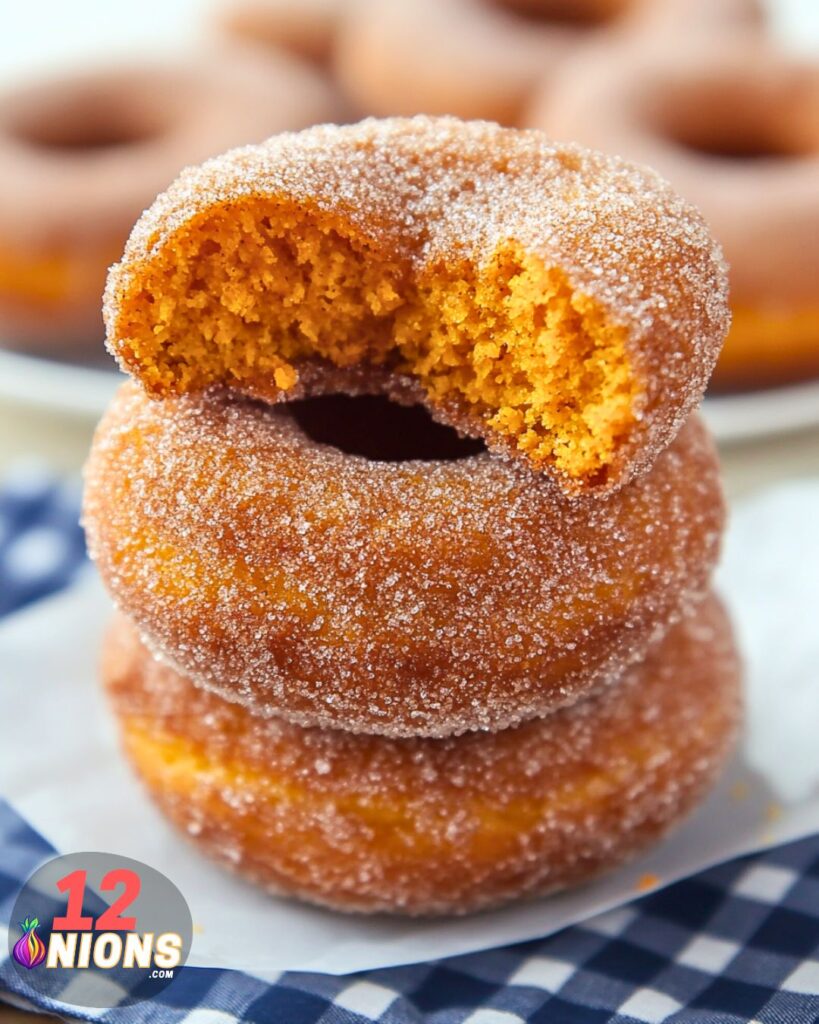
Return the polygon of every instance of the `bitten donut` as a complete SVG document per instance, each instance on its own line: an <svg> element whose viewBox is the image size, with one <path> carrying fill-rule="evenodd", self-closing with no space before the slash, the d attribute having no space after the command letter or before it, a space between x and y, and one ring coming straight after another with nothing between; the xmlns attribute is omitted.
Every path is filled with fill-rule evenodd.
<svg viewBox="0 0 819 1024"><path fill-rule="evenodd" d="M4 344L43 350L96 352L103 333L99 306L108 267L121 251L135 218L187 163L197 162L230 146L259 140L277 131L298 128L333 117L336 107L329 86L318 72L285 54L275 59L221 49L196 62L155 63L77 73L4 93L0 100L0 335Z"/></svg>
<svg viewBox="0 0 819 1024"><path fill-rule="evenodd" d="M302 396L321 386L320 368L356 370L375 365L388 385L413 387L435 417L551 475L567 493L604 493L648 467L674 435L704 390L727 328L726 285L723 260L702 219L653 173L576 147L551 145L544 136L485 124L422 118L319 127L238 150L184 173L138 222L121 262L111 269L105 303L109 347L126 370L157 398L221 385L273 403Z"/></svg>
<svg viewBox="0 0 819 1024"><path fill-rule="evenodd" d="M640 52L630 50L590 53L535 102L528 120L558 137L569 137L653 165L701 210L724 249L730 266L733 323L714 377L715 386L726 390L787 382L819 371L819 63L773 51L768 44L745 42Z"/></svg>
<svg viewBox="0 0 819 1024"><path fill-rule="evenodd" d="M340 82L362 110L379 115L446 114L516 124L533 89L576 55L582 44L616 35L635 36L649 47L660 36L699 38L703 33L756 24L761 20L756 0L411 0L358 0L352 3L340 24L335 65Z"/></svg>
<svg viewBox="0 0 819 1024"><path fill-rule="evenodd" d="M411 436L418 427L400 419L400 408L382 398L380 411L348 397L269 406L218 394L152 401L131 383L122 389L99 426L86 470L84 519L90 552L117 605L133 619L151 649L200 683L263 714L279 715L298 723L398 736L444 736L472 729L496 729L555 709L616 678L704 591L716 559L724 515L714 451L701 423L694 417L648 473L606 499L577 503L514 460L450 449L426 462L412 457L412 451L351 454L333 446L357 437Z"/></svg>
<svg viewBox="0 0 819 1024"><path fill-rule="evenodd" d="M103 678L119 723L125 751L158 806L207 853L265 888L348 911L388 911L405 914L464 913L580 883L622 862L653 842L692 808L708 787L733 743L739 712L738 665L728 622L719 604L711 598L670 633L644 664L633 667L617 687L571 708L509 730L442 740L395 740L328 730L307 730L275 720L264 720L195 686L151 657L126 619L118 619L105 644Z"/></svg>
<svg viewBox="0 0 819 1024"><path fill-rule="evenodd" d="M341 16L347 6L347 0L226 0L216 14L217 23L225 32L234 37L268 46L281 47L311 60L324 64L329 62Z"/></svg>

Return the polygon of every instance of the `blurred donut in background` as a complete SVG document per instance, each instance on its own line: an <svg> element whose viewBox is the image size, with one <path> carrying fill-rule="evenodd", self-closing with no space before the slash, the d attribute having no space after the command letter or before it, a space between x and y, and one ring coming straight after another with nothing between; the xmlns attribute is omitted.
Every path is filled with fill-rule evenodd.
<svg viewBox="0 0 819 1024"><path fill-rule="evenodd" d="M655 34L666 33L678 42L681 38L692 39L713 37L715 33L726 33L732 37L738 34L761 34L766 28L767 17L763 0L643 0L631 5L627 17L621 18L616 27L625 31L640 30L645 33L649 48L660 41Z"/></svg>
<svg viewBox="0 0 819 1024"><path fill-rule="evenodd" d="M792 382L819 372L819 62L778 52L761 39L747 40L641 50L634 48L589 51L554 81L546 82L528 112L527 123L561 139L569 138L655 167L705 215L730 264L733 324L712 381L717 390L749 389Z"/></svg>
<svg viewBox="0 0 819 1024"><path fill-rule="evenodd" d="M321 63L329 62L339 20L346 5L345 0L229 0L216 12L216 24L229 35L266 46L281 47L302 57Z"/></svg>
<svg viewBox="0 0 819 1024"><path fill-rule="evenodd" d="M155 61L69 74L8 91L0 97L0 336L4 345L46 353L91 354L102 350L101 298L108 266L119 256L136 217L185 166L244 143L257 142L280 131L300 128L335 117L336 103L331 88L320 71L288 54L280 53L275 60L236 48L172 63Z"/></svg>
<svg viewBox="0 0 819 1024"><path fill-rule="evenodd" d="M494 120L506 125L517 125L524 106L536 84L552 74L589 41L614 33L673 33L675 38L687 33L760 24L761 16L757 0L411 0L352 0L340 26L335 56L336 73L344 90L360 108L378 116L437 114Z"/></svg>

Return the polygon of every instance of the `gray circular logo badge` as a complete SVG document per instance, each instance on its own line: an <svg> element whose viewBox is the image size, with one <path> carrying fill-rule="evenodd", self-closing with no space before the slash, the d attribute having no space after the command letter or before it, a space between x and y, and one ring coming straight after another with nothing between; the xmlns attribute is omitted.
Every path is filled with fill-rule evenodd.
<svg viewBox="0 0 819 1024"><path fill-rule="evenodd" d="M170 984L187 959L192 941L192 919L187 903L178 888L162 873L139 861L117 855L98 852L84 852L57 857L43 864L26 882L15 901L9 928L9 954L16 970L34 992L79 1007L104 1008L150 999Z"/></svg>

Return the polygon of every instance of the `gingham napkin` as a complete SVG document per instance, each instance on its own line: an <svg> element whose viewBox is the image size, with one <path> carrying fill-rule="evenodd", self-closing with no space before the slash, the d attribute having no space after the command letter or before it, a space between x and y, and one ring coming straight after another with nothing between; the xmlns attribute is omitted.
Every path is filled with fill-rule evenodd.
<svg viewBox="0 0 819 1024"><path fill-rule="evenodd" d="M339 977L288 971L273 983L235 972L186 967L153 1002L84 1012L53 999L34 996L6 959L0 965L0 999L25 1007L37 1007L88 1019L116 1022L185 1022L189 1024L232 1024L235 1020L271 1024L576 1024L814 1024L819 1020L819 836L725 864L543 940L447 960ZM0 482L0 616L68 585L85 561L81 532L77 524L79 483L57 481L42 466L20 465ZM11 908L20 886L37 865L55 851L9 806L0 802L0 952L4 951Z"/></svg>

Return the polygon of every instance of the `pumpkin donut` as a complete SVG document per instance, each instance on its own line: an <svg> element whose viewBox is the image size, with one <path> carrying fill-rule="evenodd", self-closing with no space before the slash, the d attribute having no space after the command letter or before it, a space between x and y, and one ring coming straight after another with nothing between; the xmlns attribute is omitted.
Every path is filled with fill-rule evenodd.
<svg viewBox="0 0 819 1024"><path fill-rule="evenodd" d="M254 717L246 708L223 701L154 659L125 618L118 618L104 645L103 676L128 758L160 809L205 852L266 889L348 911L387 911L404 914L460 914L577 884L613 867L657 840L701 799L732 746L739 715L739 669L728 622L719 603L711 598L673 629L644 663L633 667L616 687L573 707L508 730L441 740L395 739L315 729Z"/></svg>
<svg viewBox="0 0 819 1024"><path fill-rule="evenodd" d="M0 336L6 344L41 350L96 352L103 332L99 306L107 269L121 250L134 221L159 190L167 186L182 167L230 147L332 117L336 106L329 87L317 71L284 54L275 60L221 50L199 61L156 63L74 73L3 93L0 99Z"/></svg>
<svg viewBox="0 0 819 1024"><path fill-rule="evenodd" d="M397 736L445 736L475 729L497 729L553 710L618 677L704 591L716 560L724 515L715 453L700 420L691 419L649 472L604 500L573 501L516 461L459 448L457 435L431 423L445 438L418 452L418 416L384 399L320 398L273 407L217 392L155 402L130 383L122 389L99 426L87 466L84 517L90 553L117 605L133 619L151 650L197 682L264 715L278 715L296 723ZM382 382L361 375L359 391L382 391Z"/></svg>
<svg viewBox="0 0 819 1024"><path fill-rule="evenodd" d="M320 390L321 367L350 373L374 365L387 386L415 389L435 417L546 472L568 493L605 493L647 468L672 438L703 392L727 328L726 285L722 257L699 216L653 173L573 146L553 146L544 136L490 125L421 117L314 128L232 152L184 173L138 222L121 262L111 269L105 303L109 347L125 368L156 398L220 385L274 403Z"/></svg>
<svg viewBox="0 0 819 1024"><path fill-rule="evenodd" d="M636 52L632 49L590 52L534 102L528 120L558 137L570 137L652 165L701 210L725 250L730 267L733 323L714 377L716 388L735 389L786 383L819 372L819 62L775 51L767 43L748 41Z"/></svg>
<svg viewBox="0 0 819 1024"><path fill-rule="evenodd" d="M217 11L217 24L229 35L235 38L260 44L266 47L284 48L302 57L324 64L329 62L341 16L347 5L347 0L229 0Z"/></svg>
<svg viewBox="0 0 819 1024"><path fill-rule="evenodd" d="M467 118L483 118L509 125L518 124L524 105L539 82L554 73L590 41L615 35L635 36L649 47L658 36L699 35L758 23L761 18L756 0L411 0L356 0L341 21L335 64L340 83L361 109L377 115L449 114Z"/></svg>

